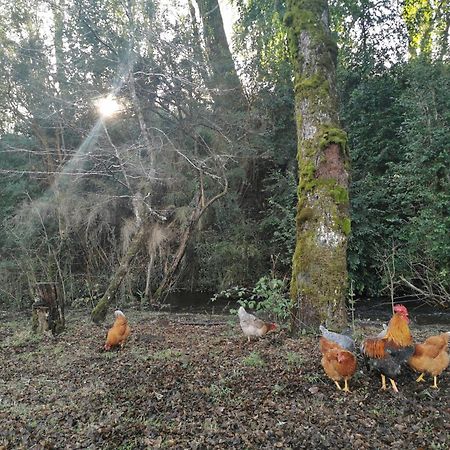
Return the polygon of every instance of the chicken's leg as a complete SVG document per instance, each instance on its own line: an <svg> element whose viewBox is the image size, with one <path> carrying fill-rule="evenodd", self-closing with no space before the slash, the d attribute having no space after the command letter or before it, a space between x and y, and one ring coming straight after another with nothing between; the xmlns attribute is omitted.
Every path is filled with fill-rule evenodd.
<svg viewBox="0 0 450 450"><path fill-rule="evenodd" d="M396 381L390 378L388 379L390 380L393 390L397 393L399 392L395 382Z"/></svg>
<svg viewBox="0 0 450 450"><path fill-rule="evenodd" d="M335 383L338 389L341 390L341 388L338 382L339 381L334 380Z"/></svg>
<svg viewBox="0 0 450 450"><path fill-rule="evenodd" d="M352 392L349 389L348 384L348 380L346 379L344 379L344 386L343 391L348 392Z"/></svg>
<svg viewBox="0 0 450 450"><path fill-rule="evenodd" d="M421 375L416 379L416 382L420 382L424 381L424 373L419 374Z"/></svg>
<svg viewBox="0 0 450 450"><path fill-rule="evenodd" d="M384 374L381 374L382 385L381 388L382 390L386 390L387 386L386 388L386 378Z"/></svg>
<svg viewBox="0 0 450 450"><path fill-rule="evenodd" d="M430 386L432 387L430 388L434 388L437 389L438 388L437 381L437 376L434 376L434 384Z"/></svg>

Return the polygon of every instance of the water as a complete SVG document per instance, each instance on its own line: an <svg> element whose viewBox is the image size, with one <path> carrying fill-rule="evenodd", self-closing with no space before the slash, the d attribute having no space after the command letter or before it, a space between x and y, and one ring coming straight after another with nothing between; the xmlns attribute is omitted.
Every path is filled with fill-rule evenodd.
<svg viewBox="0 0 450 450"><path fill-rule="evenodd" d="M180 292L176 292L168 295L162 307L163 310L176 313L178 312L185 313L183 312L209 314L228 314L231 309L236 309L240 306L233 300L223 299L211 301L213 294L204 292L194 293L189 292L185 293Z"/></svg>
<svg viewBox="0 0 450 450"><path fill-rule="evenodd" d="M177 292L169 295L166 300L163 306L163 310L171 312L213 314L228 314L231 309L237 309L239 306L235 300L223 299L211 301L212 294L208 293L183 293ZM404 301L395 303L403 303L408 309L412 321L419 325L449 325L450 331L450 310L440 311L433 307L413 300L406 300ZM355 318L361 320L371 320L383 322L388 322L392 315L392 307L389 299L384 298L372 299L361 299L356 302L355 309Z"/></svg>
<svg viewBox="0 0 450 450"><path fill-rule="evenodd" d="M416 300L407 299L403 301L396 301L395 304L402 303L408 308L410 319L415 323L419 325L434 325L432 324L450 325L450 310L440 310L430 305L419 302ZM375 320L387 322L392 315L392 308L390 300L385 298L377 299L362 299L357 302L355 314L356 318L363 320Z"/></svg>

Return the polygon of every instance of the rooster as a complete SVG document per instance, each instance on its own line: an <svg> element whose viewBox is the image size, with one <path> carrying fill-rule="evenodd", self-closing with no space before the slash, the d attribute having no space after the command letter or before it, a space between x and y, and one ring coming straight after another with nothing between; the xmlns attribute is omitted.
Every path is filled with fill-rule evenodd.
<svg viewBox="0 0 450 450"><path fill-rule="evenodd" d="M394 314L391 319L386 330L384 330L376 337L365 339L361 346L361 353L369 359L369 365L381 373L382 389L386 389L386 376L388 377L394 391L399 392L394 379L399 375L401 369L401 365L407 362L414 352L413 340L408 325L409 321L408 312L405 306L400 304L394 306Z"/></svg>
<svg viewBox="0 0 450 450"><path fill-rule="evenodd" d="M327 376L334 381L338 389L346 392L350 392L348 385L348 380L352 377L356 370L357 364L356 356L350 351L344 348L337 343L322 336L319 341L320 349L322 356L321 363ZM348 338L343 340L348 345L352 346L347 339L353 342L348 336L333 333L334 337L339 340L341 337ZM339 383L340 380L344 380L344 388L342 389ZM322 333L324 333L323 329L321 328Z"/></svg>
<svg viewBox="0 0 450 450"><path fill-rule="evenodd" d="M128 322L124 314L121 310L116 310L114 313L116 319L113 325L108 332L105 345L104 346L104 350L107 351L116 346L120 345L122 349L124 345L131 332Z"/></svg>
<svg viewBox="0 0 450 450"><path fill-rule="evenodd" d="M265 322L251 314L247 313L245 309L241 306L238 311L238 314L241 328L244 334L248 338L248 342L250 342L252 336L257 337L261 337L270 332L276 329L276 323Z"/></svg>
<svg viewBox="0 0 450 450"><path fill-rule="evenodd" d="M428 338L421 344L415 344L414 353L411 357L408 362L411 368L422 373L417 379L416 382L424 381L423 378L426 373L434 377L434 384L430 387L434 388L438 388L437 381L437 376L443 372L449 364L450 358L448 352L448 344L450 335L450 331L436 336L432 336Z"/></svg>

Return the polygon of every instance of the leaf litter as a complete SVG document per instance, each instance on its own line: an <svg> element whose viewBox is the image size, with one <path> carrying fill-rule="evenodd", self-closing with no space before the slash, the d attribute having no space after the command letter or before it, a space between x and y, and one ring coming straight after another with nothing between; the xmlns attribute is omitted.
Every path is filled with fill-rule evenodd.
<svg viewBox="0 0 450 450"><path fill-rule="evenodd" d="M415 374L407 368L398 380L400 392L397 396L392 390L380 391L380 380L376 374L368 372L362 360L358 357L358 371L350 382L351 394L338 391L321 369L317 336L305 335L292 339L284 330L249 344L241 334L238 323L227 316L172 314L132 311L128 315L133 334L123 351L102 352L107 325L100 327L92 324L87 313L69 311L66 331L58 337L30 335L28 319L3 320L0 349L0 449L152 449L163 448L186 449L312 449L377 449L384 448L447 449L450 432L449 376L447 371L439 378L440 389L433 390L428 376L425 383L415 383ZM438 327L416 327L411 329L417 340L442 331ZM366 325L362 331L366 336L369 331Z"/></svg>

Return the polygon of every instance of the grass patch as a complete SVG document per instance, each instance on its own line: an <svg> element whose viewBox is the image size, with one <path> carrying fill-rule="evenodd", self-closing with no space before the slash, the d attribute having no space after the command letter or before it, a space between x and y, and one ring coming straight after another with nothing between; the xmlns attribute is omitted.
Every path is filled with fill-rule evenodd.
<svg viewBox="0 0 450 450"><path fill-rule="evenodd" d="M182 355L183 354L180 350L174 349L169 349L171 348L159 351L152 354L151 357L156 360L166 360L179 359Z"/></svg>
<svg viewBox="0 0 450 450"><path fill-rule="evenodd" d="M222 383L216 384L212 383L209 388L208 392L211 397L213 402L217 403L221 400L226 400L230 398L232 394L232 389Z"/></svg>
<svg viewBox="0 0 450 450"><path fill-rule="evenodd" d="M295 352L288 352L286 355L286 360L288 365L298 367L302 365L304 361L303 357L299 354Z"/></svg>
<svg viewBox="0 0 450 450"><path fill-rule="evenodd" d="M303 377L308 383L316 383L322 380L321 376L317 374L313 373L307 373L309 374L304 374Z"/></svg>
<svg viewBox="0 0 450 450"><path fill-rule="evenodd" d="M247 366L254 367L262 367L266 364L265 363L261 356L260 356L258 352L251 352L247 357L243 359L243 364Z"/></svg>
<svg viewBox="0 0 450 450"><path fill-rule="evenodd" d="M10 347L21 347L30 344L39 342L42 340L42 336L31 332L30 330L22 329L14 332L15 333L11 336L6 337L1 345L1 347L5 348Z"/></svg>

